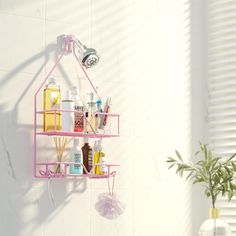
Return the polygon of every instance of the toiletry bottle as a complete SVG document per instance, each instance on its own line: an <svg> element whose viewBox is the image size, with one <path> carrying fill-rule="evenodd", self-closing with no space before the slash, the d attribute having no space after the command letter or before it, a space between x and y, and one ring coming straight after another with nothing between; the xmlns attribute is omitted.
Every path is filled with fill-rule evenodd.
<svg viewBox="0 0 236 236"><path fill-rule="evenodd" d="M99 156L100 170L100 174L105 174L107 173L106 158L105 153L101 151L103 150L102 143L102 139L100 139L99 141L98 139L98 144Z"/></svg>
<svg viewBox="0 0 236 236"><path fill-rule="evenodd" d="M95 112L97 111L96 108L96 102L93 101L94 97L93 93L90 93L90 102L88 102L88 106L87 110L86 115L87 120L91 123L89 125L87 122L86 127L86 132L90 133L95 132L97 131L96 118Z"/></svg>
<svg viewBox="0 0 236 236"><path fill-rule="evenodd" d="M105 154L106 153L102 152L102 141L101 139L97 141L94 147L94 162L95 168L94 166L95 172L94 170L95 174L105 174L106 172L106 166L104 165L105 163Z"/></svg>
<svg viewBox="0 0 236 236"><path fill-rule="evenodd" d="M112 120L110 116L109 117L109 113L111 113L111 98L107 98L106 104L105 104L104 108L104 112L108 114L105 114L104 117L103 122L102 126L103 124L103 129L104 133L108 133L106 134L112 133L111 128L111 122Z"/></svg>
<svg viewBox="0 0 236 236"><path fill-rule="evenodd" d="M97 130L100 129L100 125L102 118L103 120L103 116L104 115L100 114L94 117L96 117L96 128ZM98 113L102 113L103 112L102 107L102 100L100 98L96 101L97 111Z"/></svg>
<svg viewBox="0 0 236 236"><path fill-rule="evenodd" d="M111 105L111 98L107 98L107 100L104 108L104 112L109 114ZM103 125L106 126L108 121L108 116L107 114L104 116Z"/></svg>
<svg viewBox="0 0 236 236"><path fill-rule="evenodd" d="M93 173L95 174L99 173L97 172L100 171L100 166L95 165L98 164L98 150L99 152L98 147L98 141L95 141L94 143L93 150L94 154L93 159L93 164L94 168L93 169Z"/></svg>
<svg viewBox="0 0 236 236"><path fill-rule="evenodd" d="M62 111L62 131L65 132L73 132L74 130L74 113L72 112ZM74 110L74 103L71 98L70 95L70 91L68 90L67 89L65 98L66 99L62 100L62 110Z"/></svg>
<svg viewBox="0 0 236 236"><path fill-rule="evenodd" d="M72 99L74 102L74 109L75 111L84 112L84 107L83 103L80 98L79 94L79 90L77 86L74 86L72 89ZM84 130L84 114L80 113L74 113L74 132L83 132Z"/></svg>
<svg viewBox="0 0 236 236"><path fill-rule="evenodd" d="M83 163L88 172L90 172L92 170L93 166L93 150L91 146L89 144L88 138L84 138L84 146L82 147L83 155ZM86 174L85 170L84 169L83 173Z"/></svg>
<svg viewBox="0 0 236 236"><path fill-rule="evenodd" d="M50 78L48 84L45 86L44 91L44 104L43 109L46 110L60 110L60 97L61 99L60 91L60 87L56 82L55 78ZM49 131L55 130L59 130L61 129L60 122L61 116L60 111L55 111L57 112L51 111L49 112L45 112L44 115L43 124L43 128L44 132Z"/></svg>
<svg viewBox="0 0 236 236"><path fill-rule="evenodd" d="M80 139L76 138L74 140L74 145L70 153L70 158L71 162L75 162L79 164L71 164L70 167L70 174L83 174L83 165L80 164L83 164L83 154L82 150L79 145L79 140Z"/></svg>

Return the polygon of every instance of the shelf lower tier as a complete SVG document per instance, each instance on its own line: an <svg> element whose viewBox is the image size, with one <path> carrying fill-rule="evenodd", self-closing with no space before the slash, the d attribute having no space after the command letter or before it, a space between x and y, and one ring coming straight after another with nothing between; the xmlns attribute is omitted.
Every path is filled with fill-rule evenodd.
<svg viewBox="0 0 236 236"><path fill-rule="evenodd" d="M49 131L47 132L37 132L36 135L54 136L61 136L76 137L80 137L97 138L106 138L115 137L119 137L119 135L107 134L91 133L72 132L68 132L54 131Z"/></svg>
<svg viewBox="0 0 236 236"><path fill-rule="evenodd" d="M36 166L41 168L38 171L36 167L36 171L35 176L37 178L58 178L77 177L86 177L92 179L103 179L111 177L116 175L116 171L112 171L111 168L119 166L120 165L112 164L105 164L105 165L107 168L107 172L104 174L93 174L94 171L92 169L91 173L88 172L83 164L82 163L83 169L85 169L87 174L69 174L67 168L72 164L77 164L79 163L67 162L45 162L43 163L36 163ZM56 165L60 165L62 170L60 173L57 173L51 169L53 168L54 170Z"/></svg>
<svg viewBox="0 0 236 236"><path fill-rule="evenodd" d="M65 178L72 177L70 178L75 177L86 177L90 179L104 179L109 178L116 175L116 172L115 171L109 174L110 175L106 174L101 175L89 174L67 174L59 173L55 173L47 172L49 173L43 172L44 173L40 172L39 174L41 175L36 175L35 178Z"/></svg>

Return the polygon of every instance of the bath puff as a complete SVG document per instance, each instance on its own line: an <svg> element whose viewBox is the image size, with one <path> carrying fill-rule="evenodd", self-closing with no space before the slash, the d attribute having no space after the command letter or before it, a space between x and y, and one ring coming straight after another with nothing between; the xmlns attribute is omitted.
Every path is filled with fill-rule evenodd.
<svg viewBox="0 0 236 236"><path fill-rule="evenodd" d="M117 218L123 213L125 209L125 205L118 200L116 194L105 193L101 193L98 197L98 200L96 204L95 203L95 208L101 216L102 216L108 219L112 220Z"/></svg>

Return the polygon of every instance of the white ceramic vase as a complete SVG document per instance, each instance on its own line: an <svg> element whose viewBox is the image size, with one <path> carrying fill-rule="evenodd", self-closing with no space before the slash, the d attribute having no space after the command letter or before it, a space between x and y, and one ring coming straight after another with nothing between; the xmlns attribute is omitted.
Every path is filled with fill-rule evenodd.
<svg viewBox="0 0 236 236"><path fill-rule="evenodd" d="M219 209L217 208L211 208L209 212L210 218L205 221L201 226L199 232L199 236L230 236L232 235L231 232L229 225L224 221L220 219L219 218Z"/></svg>

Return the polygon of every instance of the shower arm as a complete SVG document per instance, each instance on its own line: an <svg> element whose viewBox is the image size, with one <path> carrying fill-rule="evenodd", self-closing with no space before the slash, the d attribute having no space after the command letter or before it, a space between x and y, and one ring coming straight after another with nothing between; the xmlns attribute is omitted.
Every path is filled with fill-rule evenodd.
<svg viewBox="0 0 236 236"><path fill-rule="evenodd" d="M66 55L67 55L73 52L75 45L78 47L80 53L82 52L82 48L83 46L81 42L76 38L75 37L74 35L64 35L57 37L62 40L62 44L61 48L63 52L65 50Z"/></svg>

